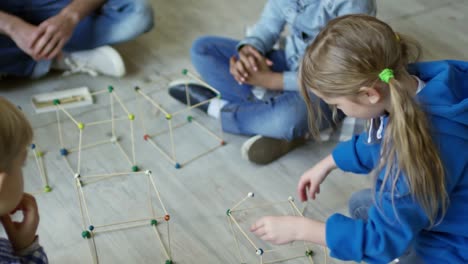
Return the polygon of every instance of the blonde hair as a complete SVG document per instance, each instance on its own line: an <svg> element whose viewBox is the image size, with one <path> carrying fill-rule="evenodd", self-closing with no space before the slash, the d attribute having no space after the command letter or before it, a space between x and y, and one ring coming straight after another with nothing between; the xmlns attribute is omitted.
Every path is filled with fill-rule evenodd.
<svg viewBox="0 0 468 264"><path fill-rule="evenodd" d="M8 172L12 163L27 146L32 141L33 133L32 127L21 110L1 96L0 99L0 172Z"/></svg>
<svg viewBox="0 0 468 264"><path fill-rule="evenodd" d="M361 87L373 87L377 84L385 87L388 86L379 79L379 73L386 68L394 70L394 77L388 82L389 95L391 104L388 121L383 142L380 163L373 173L375 178L386 165L385 175L380 190L380 199L383 192L384 187L391 183L391 193L393 198L401 171L406 177L406 182L413 197L417 200L429 219L432 227L440 211L444 215L448 205L448 197L445 186L445 171L437 149L432 139L428 122L425 113L414 99L411 91L402 85L401 80L410 77L406 69L407 64L417 60L420 54L420 47L415 41L394 32L390 26L374 17L363 15L349 15L332 20L307 49L302 62L300 72L300 79L301 91L307 104L309 112L309 124L313 135L317 135L316 116L318 112L310 101L309 89L327 97L357 96Z"/></svg>

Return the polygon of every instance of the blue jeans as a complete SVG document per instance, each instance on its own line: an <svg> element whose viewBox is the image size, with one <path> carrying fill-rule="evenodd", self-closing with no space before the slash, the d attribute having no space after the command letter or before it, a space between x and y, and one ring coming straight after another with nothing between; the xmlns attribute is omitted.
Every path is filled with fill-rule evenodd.
<svg viewBox="0 0 468 264"><path fill-rule="evenodd" d="M247 84L239 85L229 72L229 60L232 55L238 56L236 48L239 41L226 38L211 36L203 36L194 42L191 49L191 60L197 71L206 82L220 91L222 99L230 102L221 110L221 115L223 130L230 133L252 136L258 134L269 137L289 140L305 136L308 130L307 109L304 101L298 91L287 91L279 92L273 97L266 100L257 99L252 92L252 86ZM279 73L288 70L284 50L274 50L265 55L273 62L272 70ZM325 116L331 120L331 112L325 103L321 102L322 110Z"/></svg>
<svg viewBox="0 0 468 264"><path fill-rule="evenodd" d="M64 48L64 51L74 51L92 49L100 46L122 42L132 39L145 32L149 31L153 26L153 12L149 3L145 0L108 0L102 7L83 19L76 27L72 36ZM24 52L8 37L4 35L0 35L0 73L9 75L38 77L47 73L50 68L51 61L45 60L37 62ZM24 1L9 0L0 2L0 10L20 18L32 24L37 25L49 18L57 14L72 1L70 0L42 0Z"/></svg>
<svg viewBox="0 0 468 264"><path fill-rule="evenodd" d="M350 216L354 219L360 219L367 220L368 216L368 210L373 204L372 192L371 189L363 189L363 190L353 193L349 201L349 207L348 205ZM411 245L410 248L403 255L399 257L399 264L424 264L423 260L419 257Z"/></svg>

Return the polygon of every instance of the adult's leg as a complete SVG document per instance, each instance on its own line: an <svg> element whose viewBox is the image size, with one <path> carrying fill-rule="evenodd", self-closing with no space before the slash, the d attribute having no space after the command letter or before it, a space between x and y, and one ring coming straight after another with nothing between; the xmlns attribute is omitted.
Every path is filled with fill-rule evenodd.
<svg viewBox="0 0 468 264"><path fill-rule="evenodd" d="M63 49L67 51L74 51L91 49L105 45L118 43L130 40L150 30L153 26L153 11L151 6L147 0L109 0L94 12L80 21L76 27L72 36ZM34 7L30 10L33 15L32 20L34 23L38 24L50 17L56 15L66 6L70 3L70 0L61 0L57 1L52 1L47 5L42 4L42 8Z"/></svg>

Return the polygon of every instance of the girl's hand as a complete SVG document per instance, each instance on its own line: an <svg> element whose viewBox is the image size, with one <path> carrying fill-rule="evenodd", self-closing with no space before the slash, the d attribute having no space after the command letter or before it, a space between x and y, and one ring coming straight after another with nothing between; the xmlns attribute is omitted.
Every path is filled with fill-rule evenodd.
<svg viewBox="0 0 468 264"><path fill-rule="evenodd" d="M272 216L267 216L260 219L255 223L251 226L250 231L252 232L261 239L272 243L273 244L279 245L288 243L292 241L298 240L301 225L300 223L303 217L293 216L280 216L276 217Z"/></svg>
<svg viewBox="0 0 468 264"><path fill-rule="evenodd" d="M25 193L16 210L22 211L23 215L23 219L22 222L13 222L9 215L1 217L1 221L4 227L10 241L15 251L21 250L27 247L33 243L36 237L36 232L38 227L39 221L39 217L37 204L35 199L32 195Z"/></svg>
<svg viewBox="0 0 468 264"><path fill-rule="evenodd" d="M316 195L320 193L320 185L334 168L336 168L336 165L331 154L303 174L300 179L298 185L297 190L299 198L303 201L307 201L308 197L309 197L315 201Z"/></svg>

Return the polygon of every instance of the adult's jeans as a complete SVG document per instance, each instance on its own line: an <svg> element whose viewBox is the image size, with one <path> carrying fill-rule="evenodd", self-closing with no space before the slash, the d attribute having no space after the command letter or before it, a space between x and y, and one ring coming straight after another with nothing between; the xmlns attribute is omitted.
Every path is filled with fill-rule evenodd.
<svg viewBox="0 0 468 264"><path fill-rule="evenodd" d="M149 31L153 26L153 12L150 4L145 0L108 0L97 10L79 22L74 31L72 36L64 47L64 51L68 52L75 51L92 49L100 46L118 43L130 40L145 32ZM50 70L51 60L34 61L31 57L18 48L12 39L5 35L0 35L0 74L19 76L39 77L46 74ZM34 25L38 25L49 18L57 14L72 1L70 0L8 0L4 1L0 1L0 10L7 13L14 15Z"/></svg>

